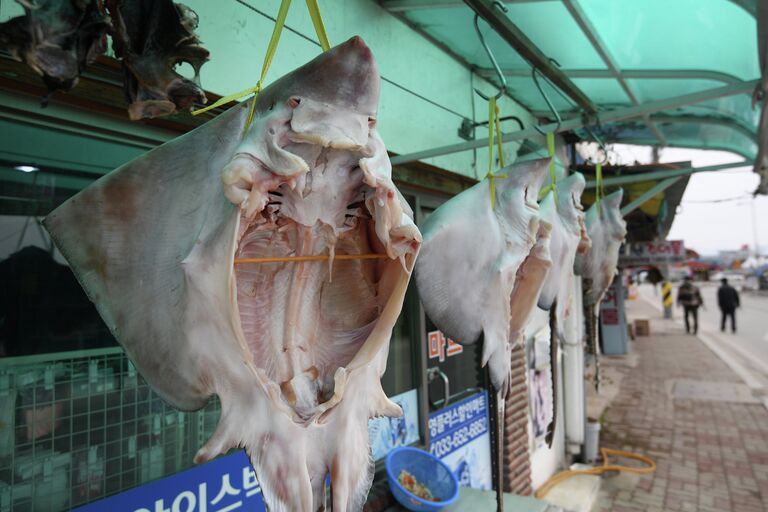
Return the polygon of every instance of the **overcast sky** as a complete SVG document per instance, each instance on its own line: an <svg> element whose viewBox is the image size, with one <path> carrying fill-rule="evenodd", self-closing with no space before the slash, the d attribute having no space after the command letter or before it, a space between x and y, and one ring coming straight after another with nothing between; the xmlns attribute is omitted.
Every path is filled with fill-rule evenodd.
<svg viewBox="0 0 768 512"><path fill-rule="evenodd" d="M706 255L714 255L720 250L735 250L746 244L753 248L755 235L763 253L768 252L768 197L762 195L753 200L752 195L759 180L749 166L731 170L693 174L691 177L676 215L668 239L683 239L687 247ZM695 167L699 167L741 161L741 157L726 152L668 148L661 150L660 161L664 163L671 162L691 161ZM622 163L632 163L636 160L645 163L650 161L650 150L645 148L615 145L614 149Z"/></svg>

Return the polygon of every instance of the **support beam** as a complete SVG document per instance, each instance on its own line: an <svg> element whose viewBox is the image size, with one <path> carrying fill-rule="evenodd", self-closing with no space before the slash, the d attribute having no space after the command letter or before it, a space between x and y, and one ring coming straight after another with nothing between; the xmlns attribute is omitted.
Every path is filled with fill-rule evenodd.
<svg viewBox="0 0 768 512"><path fill-rule="evenodd" d="M757 140L757 133L744 123L739 122L733 119L723 117L687 115L650 114L650 119L656 123L683 123L722 126L739 132L751 141Z"/></svg>
<svg viewBox="0 0 768 512"><path fill-rule="evenodd" d="M380 3L383 8L391 12L403 12L407 11L431 9L456 7L464 4L463 0L380 0ZM530 3L552 1L557 0L502 0L504 4L521 3Z"/></svg>
<svg viewBox="0 0 768 512"><path fill-rule="evenodd" d="M623 76L619 69L617 62L583 10L577 0L562 0L566 8L585 36L606 65L613 78L617 81L624 92L630 100L631 104L635 106L639 105L640 103L634 90ZM665 139L656 126L647 115L642 117L649 130L658 140L662 146L666 146L667 144Z"/></svg>
<svg viewBox="0 0 768 512"><path fill-rule="evenodd" d="M463 3L463 0L380 0L381 6L392 12L399 12L415 10L454 7ZM753 16L756 16L756 9L754 4L754 0L728 0L743 9ZM556 0L501 0L505 3L528 3L554 1Z"/></svg>
<svg viewBox="0 0 768 512"><path fill-rule="evenodd" d="M672 178L676 178L697 173L706 172L712 172L742 167L749 167L754 163L748 159L741 162L700 167L692 167L680 169L670 169L640 173L636 173L623 176L603 178L603 186L613 186ZM586 188L593 188L597 185L595 180L591 180L586 183Z"/></svg>
<svg viewBox="0 0 768 512"><path fill-rule="evenodd" d="M529 63L538 70L567 96L572 100L582 109L589 114L597 113L597 107L563 72L552 63L549 59L510 19L507 15L503 12L490 0L464 0L467 5L478 15L488 23L495 32Z"/></svg>
<svg viewBox="0 0 768 512"><path fill-rule="evenodd" d="M668 178L660 182L637 198L625 206L620 211L622 216L626 216L646 202L673 185L682 178L679 176L677 177Z"/></svg>
<svg viewBox="0 0 768 512"><path fill-rule="evenodd" d="M751 94L759 80L743 81L717 88L680 96L650 102L630 107L608 111L600 113L599 121L604 124L633 118L701 102L739 94ZM441 156L488 146L488 138L474 140L392 157L391 161L393 165L403 164L408 162ZM583 127L585 123L581 117L564 120L559 126L555 123L551 123L538 127L544 132L562 133ZM531 138L540 135L536 129L532 127L523 130L502 134L502 142Z"/></svg>
<svg viewBox="0 0 768 512"><path fill-rule="evenodd" d="M624 79L658 79L681 80L693 79L719 81L726 84L740 82L740 77L726 73L708 70L680 70L648 69L644 70L622 69L620 71ZM611 79L615 77L610 70L604 69L560 69L570 78ZM530 71L523 69L504 69L503 73L508 77L530 77ZM484 78L497 78L495 70L487 68L478 68L475 73Z"/></svg>

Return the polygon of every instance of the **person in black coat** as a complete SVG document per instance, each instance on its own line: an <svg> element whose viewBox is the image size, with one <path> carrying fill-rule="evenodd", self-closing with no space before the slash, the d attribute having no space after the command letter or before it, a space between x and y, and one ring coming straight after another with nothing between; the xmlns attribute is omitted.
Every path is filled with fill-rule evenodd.
<svg viewBox="0 0 768 512"><path fill-rule="evenodd" d="M729 285L727 279L724 278L720 280L722 284L718 290L718 304L722 313L721 322L721 331L725 331L727 318L730 317L731 323L731 329L734 334L736 331L735 310L740 306L740 300L738 292L733 287Z"/></svg>

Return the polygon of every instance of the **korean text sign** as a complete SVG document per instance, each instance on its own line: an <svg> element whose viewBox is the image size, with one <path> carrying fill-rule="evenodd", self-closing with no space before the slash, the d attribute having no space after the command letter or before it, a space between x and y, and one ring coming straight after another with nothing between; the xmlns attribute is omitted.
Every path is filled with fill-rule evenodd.
<svg viewBox="0 0 768 512"><path fill-rule="evenodd" d="M456 474L462 486L490 490L492 479L488 410L486 394L482 392L473 395L431 414L429 419L430 441L430 452L444 461Z"/></svg>
<svg viewBox="0 0 768 512"><path fill-rule="evenodd" d="M256 476L243 450L233 454L219 458L205 464L78 508L75 512L226 512L239 510L248 511L265 512L261 491Z"/></svg>

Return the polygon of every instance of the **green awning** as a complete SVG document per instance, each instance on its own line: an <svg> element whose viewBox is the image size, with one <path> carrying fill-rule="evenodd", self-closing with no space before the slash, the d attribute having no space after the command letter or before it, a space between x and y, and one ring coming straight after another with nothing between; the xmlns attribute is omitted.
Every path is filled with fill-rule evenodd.
<svg viewBox="0 0 768 512"><path fill-rule="evenodd" d="M505 16L539 53L552 60L574 88L584 94L597 108L597 121L602 113L761 78L756 15L760 0L508 0L502 3L479 0L383 0L382 5L402 17L428 37L443 45L483 76L499 85L500 81L492 67L473 25L475 14L492 5L492 16ZM752 161L758 154L757 138L760 110L753 110L750 94L742 93L716 100L682 106L619 122L593 124L591 129L606 142L637 143L732 151ZM498 25L488 26L487 15L480 18L479 25L489 47L496 57L507 81L509 95L542 119L555 119L532 78L530 59L506 37ZM586 112L567 90L540 79L543 90L564 119L581 116ZM577 134L589 139L587 130L578 130Z"/></svg>

